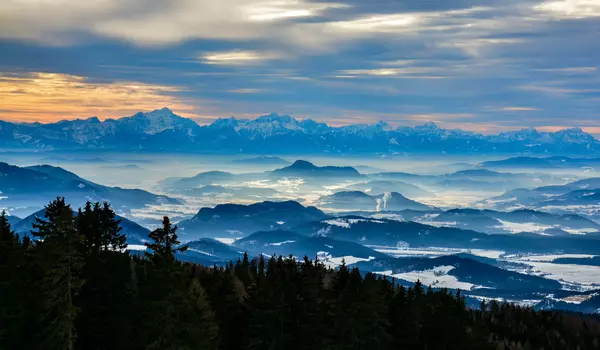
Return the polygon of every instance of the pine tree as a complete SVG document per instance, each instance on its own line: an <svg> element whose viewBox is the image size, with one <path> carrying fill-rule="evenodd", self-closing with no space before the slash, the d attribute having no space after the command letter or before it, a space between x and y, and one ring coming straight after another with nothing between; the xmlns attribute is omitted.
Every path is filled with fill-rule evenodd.
<svg viewBox="0 0 600 350"><path fill-rule="evenodd" d="M327 305L325 301L324 281L325 270L323 266L316 262L314 263L306 257L300 268L300 275L296 285L297 291L298 313L294 341L298 349L304 349L308 350L323 347L326 342L327 334L327 329L319 326L321 324L327 324L328 314Z"/></svg>
<svg viewBox="0 0 600 350"><path fill-rule="evenodd" d="M97 210L98 206L97 202L93 208L92 203L88 201L85 205L83 211L80 207L76 219L77 229L80 235L83 237L82 242L82 254L88 255L97 256L100 250L101 244L101 233L99 225L100 224Z"/></svg>
<svg viewBox="0 0 600 350"><path fill-rule="evenodd" d="M65 233L64 230L59 231L58 225L64 223L65 220L69 221L69 215L65 211L71 211L71 219L73 215L70 206L66 204L64 197L58 197L46 206L45 205L44 216L47 219L36 217L32 226L34 230L30 232L36 238L38 242L42 241L48 237L60 235Z"/></svg>
<svg viewBox="0 0 600 350"><path fill-rule="evenodd" d="M44 275L41 282L41 289L45 291L44 302L46 313L44 334L45 340L45 348L52 349L75 349L77 335L75 325L79 309L75 303L75 299L85 281L81 278L81 272L83 265L83 259L81 255L81 248L82 238L77 231L73 212L70 206L65 203L64 198L58 198L46 207L45 219L37 218L34 227L37 231L32 232L34 236L39 238L38 244L41 261L44 271Z"/></svg>
<svg viewBox="0 0 600 350"><path fill-rule="evenodd" d="M93 204L91 202L87 202L83 210L79 209L77 217L77 228L84 238L83 244L85 253L97 256L99 252L108 250L121 251L125 250L127 246L126 237L121 231L120 220L117 219L115 213L107 202L104 202L102 206L98 202Z"/></svg>
<svg viewBox="0 0 600 350"><path fill-rule="evenodd" d="M357 332L359 336L358 345L357 349L368 347L371 349L386 349L391 341L389 333L388 304L387 298L389 285L387 281L382 279L376 279L373 274L367 274L362 282L358 293L359 297L362 301L359 305L357 319ZM358 269L354 269L353 274L360 276Z"/></svg>
<svg viewBox="0 0 600 350"><path fill-rule="evenodd" d="M175 261L175 256L177 252L183 252L187 250L188 246L180 246L181 242L179 241L176 233L177 227L171 225L169 218L165 216L162 222L163 227L155 230L150 233L149 236L153 242L145 244L150 252L146 251L145 256L153 262L172 263Z"/></svg>
<svg viewBox="0 0 600 350"><path fill-rule="evenodd" d="M3 211L0 215L0 349L39 349L40 340L37 333L40 327L39 318L42 313L41 302L41 294L39 288L32 288L34 281L38 281L41 277L34 258L31 254L31 244L28 236L24 237L21 243L19 237L14 233L7 219L6 215Z"/></svg>
<svg viewBox="0 0 600 350"><path fill-rule="evenodd" d="M7 212L3 210L0 214L0 266L7 264L9 261L10 256L17 248L19 244L19 241L17 236L12 229L7 217L6 213Z"/></svg>
<svg viewBox="0 0 600 350"><path fill-rule="evenodd" d="M192 311L191 315L192 319L188 324L190 327L188 334L190 334L190 343L195 345L198 349L204 349L208 350L217 348L218 327L211 307L208 298L204 289L197 278L194 278L191 282L188 291L190 300L192 304Z"/></svg>
<svg viewBox="0 0 600 350"><path fill-rule="evenodd" d="M289 310L284 307L284 298L282 289L283 263L283 259L272 257L266 261L266 270L264 268L265 262L262 256L259 261L259 272L256 291L253 298L249 301L250 317L248 322L249 328L249 349L276 349L281 348L282 342L282 319ZM259 275L262 268L264 271L264 276ZM224 280L226 284L229 280L227 277ZM220 327L224 330L226 327Z"/></svg>
<svg viewBox="0 0 600 350"><path fill-rule="evenodd" d="M132 307L130 303L132 296L130 275L128 269L130 261L128 254L123 250L126 246L124 235L120 234L120 224L110 206L106 202L103 207L98 203L87 202L83 210L79 210L76 220L78 229L83 237L83 253L85 257L85 264L83 272L86 281L79 299L82 309L78 322L79 336L78 343L81 348L88 348L109 349L128 343L131 336L131 327L127 325L128 317L128 312ZM109 274L104 272L108 269L114 272Z"/></svg>
<svg viewBox="0 0 600 350"><path fill-rule="evenodd" d="M17 283L18 275L16 270L19 262L23 258L18 254L20 250L18 239L14 233L6 216L4 209L0 214L0 340L4 339L7 345L16 345L14 324L18 319L18 311L14 307L19 292Z"/></svg>
<svg viewBox="0 0 600 350"><path fill-rule="evenodd" d="M409 334L408 304L408 300L406 290L404 286L400 285L395 290L389 305L389 318L390 330L389 332L392 336L391 344L393 348L403 349L406 341L410 335Z"/></svg>
<svg viewBox="0 0 600 350"><path fill-rule="evenodd" d="M116 215L107 202L104 202L99 214L101 225L101 243L104 250L110 249L121 251L127 249L126 237L121 231L120 220L116 219ZM172 233L174 233L176 228L174 228Z"/></svg>
<svg viewBox="0 0 600 350"><path fill-rule="evenodd" d="M143 328L142 341L145 349L180 349L186 347L189 339L194 337L196 321L190 314L196 314L196 310L190 308L190 298L195 295L191 293L183 280L183 273L182 266L175 260L175 254L186 250L188 246L181 246L176 233L176 226L172 226L168 217L163 218L163 227L155 230L148 235L153 241L146 244L148 250L145 255L149 263L147 274L140 287L140 295L147 303L142 321Z"/></svg>

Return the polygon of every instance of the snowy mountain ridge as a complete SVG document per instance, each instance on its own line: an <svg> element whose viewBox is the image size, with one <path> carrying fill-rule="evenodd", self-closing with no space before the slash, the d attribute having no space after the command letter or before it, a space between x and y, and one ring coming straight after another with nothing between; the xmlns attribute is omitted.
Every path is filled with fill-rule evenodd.
<svg viewBox="0 0 600 350"><path fill-rule="evenodd" d="M477 134L469 131L444 129L431 122L420 126L394 128L384 121L373 124L356 124L336 127L309 119L299 120L288 115L268 114L253 119L221 118L208 125L200 126L194 120L178 116L166 107L146 113L139 112L129 117L101 121L95 117L86 119L66 120L48 124L34 123L19 124L0 121L0 147L6 149L34 148L39 149L65 149L108 148L121 150L230 152L253 153L271 152L284 153L302 152L323 153L476 153L546 154L559 153L582 153L589 154L600 153L600 141L578 127L554 132L539 132L533 128L490 135Z"/></svg>

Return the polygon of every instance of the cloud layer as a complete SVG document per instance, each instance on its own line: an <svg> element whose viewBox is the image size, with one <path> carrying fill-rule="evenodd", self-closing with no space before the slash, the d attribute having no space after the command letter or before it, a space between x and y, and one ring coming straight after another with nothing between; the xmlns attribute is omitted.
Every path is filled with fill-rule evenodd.
<svg viewBox="0 0 600 350"><path fill-rule="evenodd" d="M25 74L6 74L0 75L0 98L3 102L0 112L4 119L12 121L36 121L70 119L83 116L98 115L107 117L129 115L141 110L148 110L154 108L158 105L171 105L181 113L188 113L193 112L194 108L172 95L180 90L174 87L154 85L135 82L91 82L83 77L63 74L39 73Z"/></svg>
<svg viewBox="0 0 600 350"><path fill-rule="evenodd" d="M398 0L363 1L257 0L206 1L202 0L87 0L7 0L0 2L0 49L4 54L0 56L0 94L6 103L0 112L0 118L15 120L51 120L68 117L105 116L168 105L203 122L214 116L249 116L273 111L337 123L386 121L399 124L412 124L432 119L448 126L460 126L475 130L512 129L534 126L550 129L562 126L577 126L597 131L600 110L599 71L600 43L596 37L600 27L600 0L484 0L476 2L460 0L438 2Z"/></svg>

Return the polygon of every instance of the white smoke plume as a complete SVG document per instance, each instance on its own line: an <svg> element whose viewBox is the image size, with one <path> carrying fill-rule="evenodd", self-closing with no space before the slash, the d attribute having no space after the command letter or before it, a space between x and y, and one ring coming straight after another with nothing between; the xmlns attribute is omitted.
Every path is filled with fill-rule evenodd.
<svg viewBox="0 0 600 350"><path fill-rule="evenodd" d="M380 212L382 207L383 201L382 199L378 198L377 201L376 212Z"/></svg>
<svg viewBox="0 0 600 350"><path fill-rule="evenodd" d="M387 204L388 200L392 198L391 192L386 192L383 197L383 209L386 210L387 208Z"/></svg>

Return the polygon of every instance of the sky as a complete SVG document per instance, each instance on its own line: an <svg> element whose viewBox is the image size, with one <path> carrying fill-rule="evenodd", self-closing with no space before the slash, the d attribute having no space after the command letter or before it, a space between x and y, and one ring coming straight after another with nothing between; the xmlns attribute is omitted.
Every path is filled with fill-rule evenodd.
<svg viewBox="0 0 600 350"><path fill-rule="evenodd" d="M46 122L95 116L101 118L120 117L165 106L204 125L220 117L250 118L271 112L318 120L333 125L385 121L393 125L418 125L431 121L443 126L487 133L533 127L549 132L568 127L579 127L599 136L600 130L600 0L334 0L328 1L294 0L1 0L0 5L0 119L15 122Z"/></svg>

